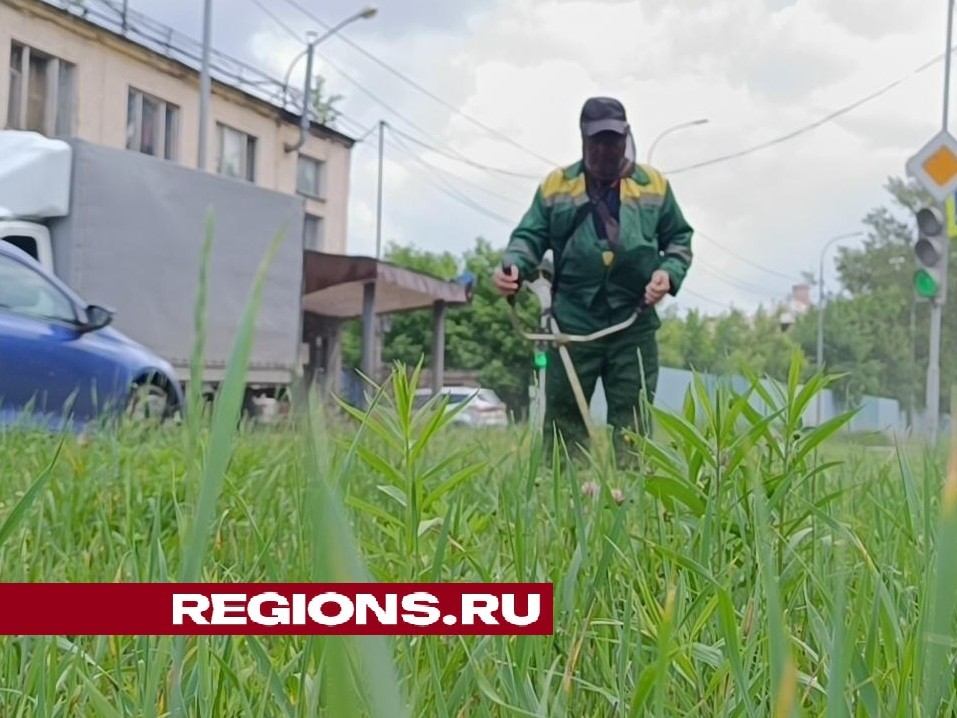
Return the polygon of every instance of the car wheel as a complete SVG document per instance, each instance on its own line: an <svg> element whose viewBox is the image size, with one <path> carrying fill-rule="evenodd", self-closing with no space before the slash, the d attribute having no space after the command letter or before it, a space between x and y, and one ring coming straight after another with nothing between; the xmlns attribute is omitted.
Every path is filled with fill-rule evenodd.
<svg viewBox="0 0 957 718"><path fill-rule="evenodd" d="M127 417L137 422L152 421L164 422L172 416L174 412L172 397L164 387L153 383L140 383L133 387L128 402L126 412Z"/></svg>

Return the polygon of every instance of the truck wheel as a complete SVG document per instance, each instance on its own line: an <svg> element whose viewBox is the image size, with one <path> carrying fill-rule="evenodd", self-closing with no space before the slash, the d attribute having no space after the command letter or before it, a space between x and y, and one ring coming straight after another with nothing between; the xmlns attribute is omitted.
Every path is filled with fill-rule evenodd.
<svg viewBox="0 0 957 718"><path fill-rule="evenodd" d="M127 417L138 422L145 421L157 421L161 423L171 418L175 410L173 405L172 398L165 388L154 383L139 383L132 389L128 402L126 412Z"/></svg>

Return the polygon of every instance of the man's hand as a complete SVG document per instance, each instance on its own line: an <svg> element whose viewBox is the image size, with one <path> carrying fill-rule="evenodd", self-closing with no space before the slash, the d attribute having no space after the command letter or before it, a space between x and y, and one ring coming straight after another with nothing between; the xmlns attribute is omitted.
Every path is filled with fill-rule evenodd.
<svg viewBox="0 0 957 718"><path fill-rule="evenodd" d="M497 290L504 296L509 296L516 293L519 287L518 281L519 277L518 268L513 264L509 269L509 274L505 273L501 265L498 265L493 275L493 282Z"/></svg>
<svg viewBox="0 0 957 718"><path fill-rule="evenodd" d="M663 270L658 270L653 273L651 281L646 287L644 296L645 302L648 306L655 306L667 294L671 286L669 274Z"/></svg>

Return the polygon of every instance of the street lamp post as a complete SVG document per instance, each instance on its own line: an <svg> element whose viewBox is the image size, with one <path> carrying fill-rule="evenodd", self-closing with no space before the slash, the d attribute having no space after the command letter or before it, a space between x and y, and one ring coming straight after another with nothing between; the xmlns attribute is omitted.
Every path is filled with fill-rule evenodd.
<svg viewBox="0 0 957 718"><path fill-rule="evenodd" d="M200 170L205 170L207 158L207 144L208 124L211 89L210 64L212 12L212 0L205 0L204 7L202 60L200 78L200 98L198 151L197 165ZM124 24L126 19L124 11Z"/></svg>
<svg viewBox="0 0 957 718"><path fill-rule="evenodd" d="M296 151L304 144L309 128L311 84L312 80L312 71L314 52L316 46L339 31L347 25L361 19L370 19L378 13L375 6L369 5L331 28L325 33L317 38L308 41L306 49L297 56L290 65L287 71L284 86L288 86L288 79L292 69L303 55L307 55L307 61L303 99L303 106L300 121L300 136L296 143L292 144L286 143L283 148L287 153Z"/></svg>
<svg viewBox="0 0 957 718"><path fill-rule="evenodd" d="M824 259L827 251L835 242L845 239L863 235L862 230L836 236L826 242L820 253L818 281L819 290L818 295L818 312L816 358L816 366L818 371L822 371L823 363L824 313ZM819 392L816 404L816 422L819 427L821 423L822 415L821 395Z"/></svg>
<svg viewBox="0 0 957 718"><path fill-rule="evenodd" d="M650 165L654 149L660 140L667 135L677 130L708 123L709 121L706 117L672 126L659 134L652 143L649 148L647 156L646 163Z"/></svg>

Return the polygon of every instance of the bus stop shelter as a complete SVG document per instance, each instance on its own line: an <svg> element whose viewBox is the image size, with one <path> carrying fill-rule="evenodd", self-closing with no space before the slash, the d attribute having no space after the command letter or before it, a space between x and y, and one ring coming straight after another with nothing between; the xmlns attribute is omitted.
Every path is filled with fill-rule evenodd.
<svg viewBox="0 0 957 718"><path fill-rule="evenodd" d="M305 250L303 270L303 340L309 348L309 377L315 377L320 366L324 377L324 391L338 391L338 381L341 370L341 326L344 321L362 318L362 353L361 370L365 376L373 378L377 362L375 320L377 316L414 311L428 310L432 311L434 328L431 355L432 392L437 392L444 384L445 318L448 307L465 306L470 303L472 287L463 282L446 280L369 257L341 255Z"/></svg>

